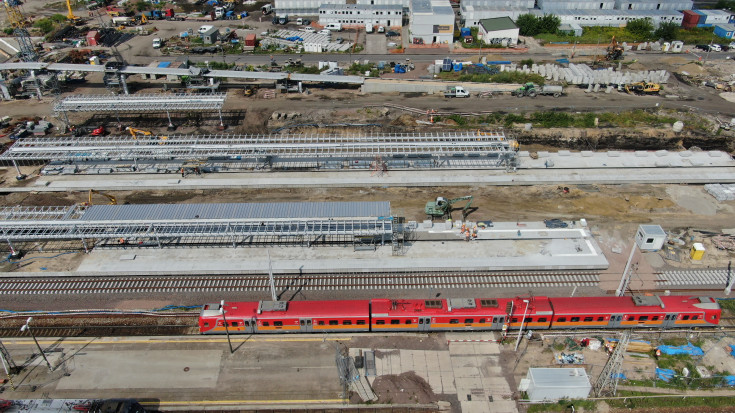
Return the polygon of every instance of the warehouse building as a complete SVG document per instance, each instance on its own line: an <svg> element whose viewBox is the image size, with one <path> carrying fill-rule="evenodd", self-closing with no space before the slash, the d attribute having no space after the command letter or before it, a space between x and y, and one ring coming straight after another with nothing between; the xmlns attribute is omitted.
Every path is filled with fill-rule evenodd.
<svg viewBox="0 0 735 413"><path fill-rule="evenodd" d="M510 17L500 17L496 18L484 19L480 21L479 28L479 38L487 45L500 44L506 47L510 45L514 45L518 43L519 29L511 19Z"/></svg>
<svg viewBox="0 0 735 413"><path fill-rule="evenodd" d="M332 23L339 23L346 27L350 26L364 28L366 24L376 25L390 27L398 27L402 26L403 15L404 11L402 5L375 5L353 4L341 5L330 4L319 7L319 24L323 26Z"/></svg>
<svg viewBox="0 0 735 413"><path fill-rule="evenodd" d="M735 36L735 25L731 24L718 24L720 25L715 25L714 32L715 35L728 39L733 39Z"/></svg>
<svg viewBox="0 0 735 413"><path fill-rule="evenodd" d="M474 5L466 5L463 3L460 9L461 19L460 21L463 27L479 27L480 20L501 17L508 17L515 22L520 15L529 13L529 7L519 7L521 6L511 7L480 6Z"/></svg>
<svg viewBox="0 0 735 413"><path fill-rule="evenodd" d="M413 44L450 44L453 40L455 15L451 6L449 0L412 0L410 8L409 27L410 36L409 41Z"/></svg>
<svg viewBox="0 0 735 413"><path fill-rule="evenodd" d="M681 10L691 9L693 5L693 1L687 0L667 0L669 1L661 0L615 0L615 9L622 10L672 10L676 11Z"/></svg>
<svg viewBox="0 0 735 413"><path fill-rule="evenodd" d="M274 7L278 16L288 15L289 17L298 16L316 16L320 14L321 7L327 5L339 5L344 6L348 5L348 0L274 0ZM372 6L383 6L398 5L402 7L405 14L409 6L409 0L351 0L349 5Z"/></svg>
<svg viewBox="0 0 735 413"><path fill-rule="evenodd" d="M602 0L593 2L582 0L538 0L538 8L545 11L550 10L567 10L571 11L582 10L611 10L615 8L615 0Z"/></svg>
<svg viewBox="0 0 735 413"><path fill-rule="evenodd" d="M650 18L656 28L663 22L672 22L680 26L683 20L683 14L674 10L562 10L550 11L532 10L532 14L540 17L546 14L552 14L558 16L562 24L569 24L576 23L581 26L586 27L594 26L609 27L625 27L629 21L646 18Z"/></svg>

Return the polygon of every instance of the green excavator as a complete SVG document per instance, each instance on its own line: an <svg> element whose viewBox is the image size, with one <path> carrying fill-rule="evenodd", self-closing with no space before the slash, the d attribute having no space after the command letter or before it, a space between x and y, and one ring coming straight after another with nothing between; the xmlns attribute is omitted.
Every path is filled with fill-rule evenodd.
<svg viewBox="0 0 735 413"><path fill-rule="evenodd" d="M473 196L465 196L453 199L447 199L444 197L437 197L435 201L428 201L425 207L425 213L429 219L442 218L446 217L451 219L452 205L462 201L468 201L462 209L462 219L464 220L469 213L477 208L470 208L473 200Z"/></svg>

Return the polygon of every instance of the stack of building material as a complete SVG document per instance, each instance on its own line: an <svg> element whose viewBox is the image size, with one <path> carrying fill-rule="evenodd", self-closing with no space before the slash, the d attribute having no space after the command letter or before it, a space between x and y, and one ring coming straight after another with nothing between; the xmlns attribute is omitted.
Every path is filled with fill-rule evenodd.
<svg viewBox="0 0 735 413"><path fill-rule="evenodd" d="M563 67L553 64L546 64L540 65L534 64L530 67L524 65L521 67L513 63L506 65L501 65L501 71L517 71L529 74L533 73L544 77L548 80L557 82L562 81L570 84L583 85L622 85L639 82L650 82L662 84L667 83L671 73L664 70L646 71L617 71L612 68L600 70L594 70L587 65L570 63L568 67Z"/></svg>
<svg viewBox="0 0 735 413"><path fill-rule="evenodd" d="M712 195L716 200L721 201L728 201L735 200L735 184L706 184L704 187L706 191Z"/></svg>

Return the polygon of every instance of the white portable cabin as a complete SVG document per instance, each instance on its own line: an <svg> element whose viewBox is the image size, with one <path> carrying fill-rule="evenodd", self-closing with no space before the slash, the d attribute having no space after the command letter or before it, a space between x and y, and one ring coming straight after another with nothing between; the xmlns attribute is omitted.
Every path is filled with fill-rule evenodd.
<svg viewBox="0 0 735 413"><path fill-rule="evenodd" d="M639 225L638 231L636 232L635 241L639 248L643 251L657 251L661 249L666 239L666 234L662 227L658 225Z"/></svg>
<svg viewBox="0 0 735 413"><path fill-rule="evenodd" d="M586 399L591 391L591 383L584 368L529 368L528 373L526 378L521 380L519 387L519 391L526 391L530 401L553 401L563 399Z"/></svg>

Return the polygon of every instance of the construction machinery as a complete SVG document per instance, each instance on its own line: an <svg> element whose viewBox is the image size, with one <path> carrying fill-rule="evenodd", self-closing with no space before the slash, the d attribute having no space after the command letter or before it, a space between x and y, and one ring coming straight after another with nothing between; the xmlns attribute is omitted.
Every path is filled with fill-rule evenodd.
<svg viewBox="0 0 735 413"><path fill-rule="evenodd" d="M66 0L67 10L68 8L67 20L72 21L70 22L75 22L79 20L80 20L80 18L74 15L71 4L71 0Z"/></svg>
<svg viewBox="0 0 735 413"><path fill-rule="evenodd" d="M101 195L107 198L109 202L108 201L108 205L117 205L117 201L115 197L109 194L102 192L96 190L90 189L88 193L88 201L84 203L81 204L84 206L89 206L93 205L93 201L92 200L93 194L96 194Z"/></svg>
<svg viewBox="0 0 735 413"><path fill-rule="evenodd" d="M556 85L548 85L540 86L535 84L530 81L521 87L515 90L510 93L514 96L520 97L527 96L534 98L538 95L551 95L556 98L562 96L563 92L563 87Z"/></svg>
<svg viewBox="0 0 735 413"><path fill-rule="evenodd" d="M429 219L448 217L447 218L451 219L451 213L453 209L453 205L462 201L468 201L462 209L462 219L464 220L468 214L477 208L471 209L471 205L473 200L473 196L466 196L452 199L448 199L444 197L437 197L435 201L430 201L425 204L425 213Z"/></svg>
<svg viewBox="0 0 735 413"><path fill-rule="evenodd" d="M133 139L137 139L139 134L142 135L148 136L152 135L152 132L133 128L131 127L126 127L126 130L130 132Z"/></svg>
<svg viewBox="0 0 735 413"><path fill-rule="evenodd" d="M610 44L607 49L607 53L604 60L611 61L616 60L620 60L623 56L623 48L616 40L615 36L613 36Z"/></svg>
<svg viewBox="0 0 735 413"><path fill-rule="evenodd" d="M625 87L626 92L630 94L647 95L657 94L660 92L661 88L659 84L650 82L635 82L637 83L626 84Z"/></svg>
<svg viewBox="0 0 735 413"><path fill-rule="evenodd" d="M28 62L38 61L38 55L32 42L29 34L26 28L31 22L23 14L21 7L22 4L20 0L3 0L2 2L4 6L10 23L13 29L13 32L18 42L19 47L19 51L18 55L21 61Z"/></svg>

